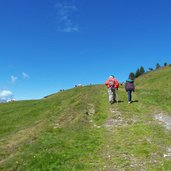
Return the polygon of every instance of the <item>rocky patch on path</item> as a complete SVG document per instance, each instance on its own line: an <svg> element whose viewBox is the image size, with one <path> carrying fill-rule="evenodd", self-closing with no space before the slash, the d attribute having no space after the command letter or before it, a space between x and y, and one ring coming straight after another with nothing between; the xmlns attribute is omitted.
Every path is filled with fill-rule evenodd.
<svg viewBox="0 0 171 171"><path fill-rule="evenodd" d="M162 113L158 113L160 114L155 114L154 117L157 121L158 120L160 124L164 125L164 126L167 130L171 131L171 116L166 115Z"/></svg>
<svg viewBox="0 0 171 171"><path fill-rule="evenodd" d="M127 123L122 116L122 113L116 110L112 109L110 109L110 111L113 115L112 118L108 118L105 123L104 126L104 127L109 128L113 128L121 126L127 125Z"/></svg>

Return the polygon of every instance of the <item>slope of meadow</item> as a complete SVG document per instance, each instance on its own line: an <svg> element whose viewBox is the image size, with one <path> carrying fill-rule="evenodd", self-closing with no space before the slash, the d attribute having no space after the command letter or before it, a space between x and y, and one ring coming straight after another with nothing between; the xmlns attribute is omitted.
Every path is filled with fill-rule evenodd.
<svg viewBox="0 0 171 171"><path fill-rule="evenodd" d="M134 102L130 104L127 103L127 97L123 85L119 90L118 94L120 102L112 105L108 105L107 91L105 85L95 85L75 88L52 95L47 98L39 100L14 102L0 105L0 169L5 171L8 170L19 170L26 171L32 170L39 171L57 170L61 171L66 170L107 170L105 171L114 170L155 170L171 170L171 131L166 129L165 125L154 118L155 114L171 115L171 84L171 67L166 67L155 71L147 73L140 77L136 81L136 91L133 95Z"/></svg>

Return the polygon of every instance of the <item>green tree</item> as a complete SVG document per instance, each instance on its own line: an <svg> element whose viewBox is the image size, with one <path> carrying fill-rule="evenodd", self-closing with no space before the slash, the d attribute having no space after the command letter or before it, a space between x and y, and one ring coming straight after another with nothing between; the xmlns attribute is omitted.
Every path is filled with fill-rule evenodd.
<svg viewBox="0 0 171 171"><path fill-rule="evenodd" d="M156 64L156 69L159 69L161 67L159 63Z"/></svg>
<svg viewBox="0 0 171 171"><path fill-rule="evenodd" d="M140 71L140 75L144 74L145 72L145 71L143 66L141 66L139 70Z"/></svg>
<svg viewBox="0 0 171 171"><path fill-rule="evenodd" d="M140 71L139 67L136 71L135 76L136 78L140 76L141 74L140 75Z"/></svg>
<svg viewBox="0 0 171 171"><path fill-rule="evenodd" d="M153 68L149 68L149 71L153 71Z"/></svg>
<svg viewBox="0 0 171 171"><path fill-rule="evenodd" d="M166 61L164 64L164 66L167 66L168 65Z"/></svg>

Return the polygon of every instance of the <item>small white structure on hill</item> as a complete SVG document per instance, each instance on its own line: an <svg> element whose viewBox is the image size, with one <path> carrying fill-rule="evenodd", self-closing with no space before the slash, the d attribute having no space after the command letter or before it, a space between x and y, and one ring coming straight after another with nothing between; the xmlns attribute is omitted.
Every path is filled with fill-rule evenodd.
<svg viewBox="0 0 171 171"><path fill-rule="evenodd" d="M75 87L82 87L84 85L80 84L76 84L78 85L75 85Z"/></svg>
<svg viewBox="0 0 171 171"><path fill-rule="evenodd" d="M9 99L5 102L12 102L16 101L16 99Z"/></svg>

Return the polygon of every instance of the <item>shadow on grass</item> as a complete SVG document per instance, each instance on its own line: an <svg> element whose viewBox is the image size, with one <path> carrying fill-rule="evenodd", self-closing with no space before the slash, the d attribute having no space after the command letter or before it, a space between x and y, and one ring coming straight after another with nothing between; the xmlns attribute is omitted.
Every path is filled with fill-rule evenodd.
<svg viewBox="0 0 171 171"><path fill-rule="evenodd" d="M117 101L116 101L113 103L111 104L123 103L125 101L119 100Z"/></svg>
<svg viewBox="0 0 171 171"><path fill-rule="evenodd" d="M119 100L115 103L123 103L125 101L121 100Z"/></svg>
<svg viewBox="0 0 171 171"><path fill-rule="evenodd" d="M125 101L120 100L119 101L115 101L115 102L109 104L114 104L123 103Z"/></svg>
<svg viewBox="0 0 171 171"><path fill-rule="evenodd" d="M137 100L133 100L132 103L136 102L140 102Z"/></svg>

